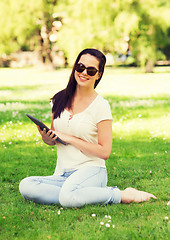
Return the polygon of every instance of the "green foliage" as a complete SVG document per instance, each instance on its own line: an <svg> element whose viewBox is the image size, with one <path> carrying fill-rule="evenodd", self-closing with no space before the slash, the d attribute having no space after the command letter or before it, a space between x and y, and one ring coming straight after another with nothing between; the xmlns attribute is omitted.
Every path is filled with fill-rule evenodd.
<svg viewBox="0 0 170 240"><path fill-rule="evenodd" d="M12 52L14 52L20 49L23 45L28 46L29 46L31 37L34 37L35 31L37 27L37 20L41 15L41 10L40 8L41 4L41 0L34 1L34 0L27 1L21 0L18 1L14 0L7 0L3 1L0 1L0 27L1 31L0 40L0 54L4 53L8 54Z"/></svg>
<svg viewBox="0 0 170 240"><path fill-rule="evenodd" d="M170 27L170 7L168 1L161 0L163 1L147 0L143 1L125 0L121 1L99 0L94 1L86 0L88 1L79 0L81 1L70 0L68 6L64 8L68 16L67 23L63 28L59 34L59 46L66 51L70 61L72 61L80 50L85 47L95 47L102 50L106 53L108 52L117 53L126 53L128 46L130 49L138 64L142 66L145 65L148 59L152 59L154 63L158 59L164 59L165 57L162 52L163 48L170 43L170 36L168 36L168 30Z"/></svg>
<svg viewBox="0 0 170 240"><path fill-rule="evenodd" d="M67 6L63 6L62 10L67 14L66 23L63 27L59 33L58 46L59 44L60 48L65 50L67 54L70 63L73 63L76 56L78 52L87 47L95 47L102 50L104 49L107 51L112 51L114 48L113 44L114 44L115 37L113 33L112 27L113 21L117 13L114 4L111 4L111 0L100 1L102 0L89 1L91 0L84 1L82 0L78 1L74 0L70 0Z"/></svg>
<svg viewBox="0 0 170 240"><path fill-rule="evenodd" d="M160 50L167 45L170 40L168 36L168 30L170 26L169 24L170 20L170 9L167 9L167 3L166 5L164 1L161 2L165 4L160 5L160 1L156 1L150 0L152 1L142 1L142 2L138 7L139 10L138 15L139 16L138 29L135 33L130 32L130 44L132 45L132 49L133 55L135 55L138 63L143 66L145 65L147 60L150 59L154 62L158 59L165 59L165 57L161 51Z"/></svg>
<svg viewBox="0 0 170 240"><path fill-rule="evenodd" d="M0 40L0 54L14 52L20 49L29 49L33 50L42 48L43 42L45 46L41 51L42 56L48 55L52 48L49 41L50 32L52 31L53 13L60 18L62 24L62 28L57 34L57 41L55 44L57 48L63 50L68 59L69 64L73 64L78 52L84 48L89 47L95 47L107 53L118 54L122 53L126 54L128 47L133 55L134 59L130 59L129 63L135 61L137 65L144 66L149 59L154 63L156 60L165 59L166 57L163 52L166 47L170 45L170 5L168 0L117 0L113 1L109 0L78 0L66 0L62 1L52 0L32 0L28 1L20 0L0 0L0 27L1 31ZM40 40L42 33L42 28L45 29L46 37Z"/></svg>

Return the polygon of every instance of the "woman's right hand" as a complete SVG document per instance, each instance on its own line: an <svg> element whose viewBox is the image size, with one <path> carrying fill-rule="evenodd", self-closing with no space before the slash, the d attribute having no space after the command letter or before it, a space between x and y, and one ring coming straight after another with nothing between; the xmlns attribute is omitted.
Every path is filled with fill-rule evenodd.
<svg viewBox="0 0 170 240"><path fill-rule="evenodd" d="M57 136L54 137L55 133L51 130L49 130L46 134L46 129L45 127L42 131L39 126L37 126L38 130L40 133L42 137L42 139L44 142L45 143L49 145L55 145L56 143Z"/></svg>

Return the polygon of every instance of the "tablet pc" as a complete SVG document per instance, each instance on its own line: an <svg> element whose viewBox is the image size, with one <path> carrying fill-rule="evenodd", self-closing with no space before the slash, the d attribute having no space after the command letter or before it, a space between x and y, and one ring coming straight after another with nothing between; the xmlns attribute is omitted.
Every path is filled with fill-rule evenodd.
<svg viewBox="0 0 170 240"><path fill-rule="evenodd" d="M32 116L28 114L25 115L30 118L35 124L39 126L42 131L45 127L46 129L46 131L47 133L50 129L43 123L39 120ZM67 144L58 137L56 140L56 142L59 142L65 145ZM56 136L55 134L54 137Z"/></svg>

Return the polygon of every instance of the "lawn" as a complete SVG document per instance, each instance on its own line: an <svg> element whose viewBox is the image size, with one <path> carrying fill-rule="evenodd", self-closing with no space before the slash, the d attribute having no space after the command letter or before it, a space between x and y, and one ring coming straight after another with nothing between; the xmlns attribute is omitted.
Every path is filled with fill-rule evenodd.
<svg viewBox="0 0 170 240"><path fill-rule="evenodd" d="M113 143L111 155L106 163L108 171L108 186L116 185L121 189L131 186L152 193L157 196L157 200L152 200L146 203L132 204L85 206L81 208L67 209L58 205L52 206L39 205L25 200L21 197L18 188L19 183L24 177L36 175L49 175L53 173L56 162L56 148L44 144L35 126L24 114L28 113L42 120L49 126L51 119L51 108L49 100L56 92L65 87L70 73L70 69L62 69L50 72L36 69L0 69L0 158L1 162L0 187L1 216L0 221L0 239L46 240L70 240L103 239L107 240L118 239L144 239L169 239L168 225L169 221L169 172L170 134L170 68L161 68L155 68L155 74L145 74L138 68L120 68L116 69L107 68L97 91L109 101L113 116Z"/></svg>

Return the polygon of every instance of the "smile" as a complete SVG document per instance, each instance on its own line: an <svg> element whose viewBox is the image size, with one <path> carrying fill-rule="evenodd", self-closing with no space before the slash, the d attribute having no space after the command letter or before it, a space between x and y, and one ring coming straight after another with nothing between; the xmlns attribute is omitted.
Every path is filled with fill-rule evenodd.
<svg viewBox="0 0 170 240"><path fill-rule="evenodd" d="M79 79L82 81L86 81L90 79L85 78L87 77L79 76Z"/></svg>

